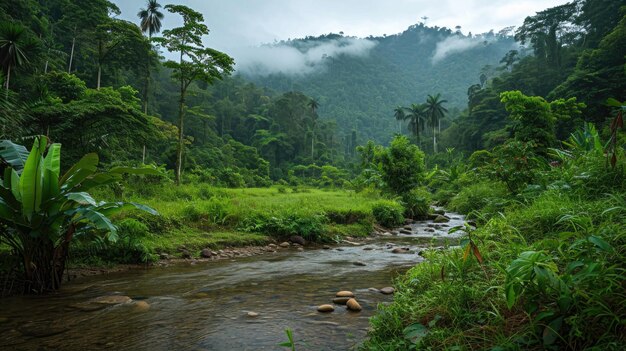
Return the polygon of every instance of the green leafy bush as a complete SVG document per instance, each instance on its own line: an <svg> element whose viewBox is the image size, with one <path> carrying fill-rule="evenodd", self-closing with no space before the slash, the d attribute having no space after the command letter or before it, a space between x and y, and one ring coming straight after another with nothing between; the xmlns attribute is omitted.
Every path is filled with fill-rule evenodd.
<svg viewBox="0 0 626 351"><path fill-rule="evenodd" d="M394 227L400 225L404 223L404 209L402 205L394 201L386 200L382 200L373 205L372 209L372 213L377 222L383 226L389 228Z"/></svg>
<svg viewBox="0 0 626 351"><path fill-rule="evenodd" d="M416 188L407 193L403 195L402 200L402 204L405 210L404 215L409 218L424 218L429 214L431 201L431 195L426 189L422 188Z"/></svg>
<svg viewBox="0 0 626 351"><path fill-rule="evenodd" d="M244 219L239 229L246 231L262 233L283 239L294 235L298 235L310 241L320 241L324 232L324 225L328 220L323 214L301 214L293 212L285 212L276 214L258 213Z"/></svg>
<svg viewBox="0 0 626 351"><path fill-rule="evenodd" d="M504 205L504 200L508 193L505 186L499 182L483 182L471 185L464 188L455 196L451 200L449 204L449 208L454 211L466 214L468 214L473 211L477 211L484 210L484 212L494 213L496 211L501 209Z"/></svg>

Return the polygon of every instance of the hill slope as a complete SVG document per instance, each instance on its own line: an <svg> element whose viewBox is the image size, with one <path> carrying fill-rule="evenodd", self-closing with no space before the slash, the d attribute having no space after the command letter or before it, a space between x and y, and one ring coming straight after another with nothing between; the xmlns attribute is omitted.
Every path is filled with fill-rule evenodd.
<svg viewBox="0 0 626 351"><path fill-rule="evenodd" d="M370 138L380 142L387 142L392 134L398 131L399 126L393 118L393 109L399 105L404 106L425 101L427 94L441 93L449 102L448 107L466 107L467 89L470 85L478 83L482 68L487 65L497 65L502 57L516 45L511 37L489 33L478 36L465 36L445 28L432 28L419 24L410 27L402 33L384 37L370 37L366 39L351 38L336 34L285 41L271 45L269 49L294 48L307 57L304 68L308 73L300 74L279 68L267 69L258 63L240 69L241 75L257 84L279 91L297 90L316 98L320 104L319 111L321 118L336 119L341 132L346 136L355 128L361 138ZM282 68L288 67L288 63L283 63Z"/></svg>

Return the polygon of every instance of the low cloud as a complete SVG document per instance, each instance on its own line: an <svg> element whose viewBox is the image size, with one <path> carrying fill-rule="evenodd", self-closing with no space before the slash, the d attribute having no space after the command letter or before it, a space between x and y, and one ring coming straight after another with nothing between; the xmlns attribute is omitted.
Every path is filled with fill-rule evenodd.
<svg viewBox="0 0 626 351"><path fill-rule="evenodd" d="M289 75L304 75L313 73L324 69L331 58L343 55L355 57L367 56L371 50L376 46L377 42L365 39L349 38L342 38L321 42L297 42L298 48L294 47L292 42L254 47L230 49L235 59L237 71L247 75L264 76L277 73Z"/></svg>
<svg viewBox="0 0 626 351"><path fill-rule="evenodd" d="M486 45L488 41L486 38L480 36L472 37L467 37L455 35L447 38L437 43L432 59L432 63L435 64L447 57L453 54L459 53L477 47L481 45Z"/></svg>

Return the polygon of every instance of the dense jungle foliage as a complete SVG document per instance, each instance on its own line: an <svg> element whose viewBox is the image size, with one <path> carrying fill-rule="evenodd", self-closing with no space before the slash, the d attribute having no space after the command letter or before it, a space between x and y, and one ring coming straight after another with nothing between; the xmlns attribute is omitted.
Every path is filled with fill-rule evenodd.
<svg viewBox="0 0 626 351"><path fill-rule="evenodd" d="M397 35L366 39L378 42L365 57L340 56L329 58L322 71L305 76L233 74L236 62L227 54L204 46L201 38L209 33L201 14L183 5L161 5L151 0L134 23L118 19L119 9L108 0L8 0L0 3L0 83L0 271L4 291L43 292L58 289L66 266L153 262L163 255L194 257L200 249L261 244L298 235L312 242L337 242L347 236L368 236L375 229L391 228L433 215L432 204L468 215L461 244L425 251L425 259L396 281L394 303L380 306L363 350L621 350L626 348L626 293L626 139L623 117L626 106L626 1L576 0L528 16L521 27L479 36L418 24ZM480 40L481 44L432 62L439 43L451 40ZM319 42L351 40L338 33L277 43L303 50ZM176 28L160 28L163 16L179 16L184 24ZM165 60L165 50L181 60Z"/></svg>

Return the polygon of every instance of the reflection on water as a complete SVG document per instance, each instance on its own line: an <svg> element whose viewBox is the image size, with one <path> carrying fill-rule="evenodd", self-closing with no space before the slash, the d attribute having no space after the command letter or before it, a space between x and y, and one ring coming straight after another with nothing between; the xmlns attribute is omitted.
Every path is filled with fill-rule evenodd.
<svg viewBox="0 0 626 351"><path fill-rule="evenodd" d="M391 301L392 297L367 289L390 286L394 277L423 259L417 253L420 247L442 244L437 238L451 238L446 229L462 223L461 216L449 214L453 219L445 227L433 228L432 221L412 224L413 234L377 237L356 246L342 246L328 250L284 250L273 254L232 260L119 273L96 277L89 277L68 285L58 295L43 297L19 297L1 300L0 321L0 349L27 350L278 350L277 344L286 340L283 329L292 328L299 350L346 350L358 344L366 335L369 317L374 313L377 304ZM318 305L332 302L335 293L340 290L353 291L364 310L358 313L347 311L344 306L336 306L334 313L324 314L315 311ZM111 295L126 295L134 302L118 305L94 304L92 299ZM399 246L410 247L414 254L393 254L391 249ZM257 317L249 317L248 312L258 313ZM364 262L365 266L355 265L354 262Z"/></svg>

